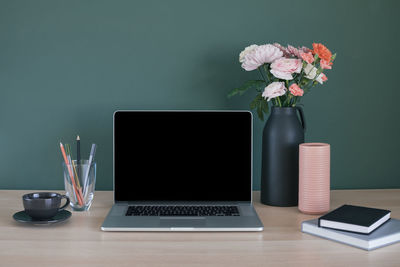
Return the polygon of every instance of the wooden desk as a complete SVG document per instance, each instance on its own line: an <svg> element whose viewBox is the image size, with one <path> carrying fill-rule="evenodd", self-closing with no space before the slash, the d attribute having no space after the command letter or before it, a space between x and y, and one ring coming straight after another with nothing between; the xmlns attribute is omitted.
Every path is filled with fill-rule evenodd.
<svg viewBox="0 0 400 267"><path fill-rule="evenodd" d="M309 266L400 266L400 243L369 252L305 234L300 232L300 222L317 217L301 214L296 207L284 208L265 206L259 203L259 192L255 192L255 207L266 229L262 232L195 233L159 232L140 233L136 232L101 232L100 227L112 204L112 191L96 191L93 207L87 212L75 212L67 222L50 226L30 226L15 222L12 217L13 213L22 209L21 196L29 191L4 191L0 192L0 266L20 266L28 264L32 266L119 266L152 265L174 266L189 265L265 266L270 265ZM390 209L393 217L400 218L400 190L335 190L331 194L332 208L348 203Z"/></svg>

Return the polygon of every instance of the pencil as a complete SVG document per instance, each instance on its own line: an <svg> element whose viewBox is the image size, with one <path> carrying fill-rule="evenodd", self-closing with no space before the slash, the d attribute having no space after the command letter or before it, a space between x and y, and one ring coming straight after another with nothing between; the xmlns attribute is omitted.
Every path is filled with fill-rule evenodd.
<svg viewBox="0 0 400 267"><path fill-rule="evenodd" d="M80 144L80 138L78 134L77 136L77 140L76 138L77 146L77 171L80 175L81 174L80 169L81 165L80 167L81 161L80 163L81 159Z"/></svg>
<svg viewBox="0 0 400 267"><path fill-rule="evenodd" d="M78 192L80 197L82 201L82 203L84 203L84 199L82 189L79 180L79 176L78 176L76 168L74 163L71 157L71 152L70 145L68 144L65 145L66 153L71 167L72 165L73 169L73 170L75 174L75 180L77 187Z"/></svg>
<svg viewBox="0 0 400 267"><path fill-rule="evenodd" d="M70 164L73 168L73 170L75 174L76 182L78 191L83 203L84 203L84 199L81 185L80 184L79 178L76 167L74 162L71 158L71 152L70 147L67 143L66 146L68 156L68 159L70 163Z"/></svg>
<svg viewBox="0 0 400 267"><path fill-rule="evenodd" d="M77 188L80 189L81 187L80 183L79 178L75 164L72 159L71 154L71 149L69 144L65 144L65 148L67 157L70 164L73 168L73 169L75 176Z"/></svg>
<svg viewBox="0 0 400 267"><path fill-rule="evenodd" d="M75 194L79 203L79 205L83 206L83 202L77 189L73 175L73 173L69 164L65 151L63 144L60 141L60 146L62 154L63 157L69 173Z"/></svg>
<svg viewBox="0 0 400 267"><path fill-rule="evenodd" d="M82 181L84 184L84 195L88 194L87 193L87 189L89 185L88 182L89 173L91 168L91 165L93 161L95 155L96 149L96 144L92 144L92 145L89 157L88 163L88 167L85 174L82 179L83 179Z"/></svg>
<svg viewBox="0 0 400 267"><path fill-rule="evenodd" d="M78 134L76 141L77 141L77 163L79 166L80 162L80 155L81 157L80 152L80 138Z"/></svg>

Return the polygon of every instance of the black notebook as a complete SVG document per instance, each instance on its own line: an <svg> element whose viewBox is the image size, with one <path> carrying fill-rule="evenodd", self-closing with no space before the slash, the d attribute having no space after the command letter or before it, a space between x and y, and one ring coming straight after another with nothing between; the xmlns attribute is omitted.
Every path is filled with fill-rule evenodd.
<svg viewBox="0 0 400 267"><path fill-rule="evenodd" d="M354 232L358 233L369 234L380 226L388 220L390 219L390 211L388 210L348 205L344 205L323 216L318 219L318 226L323 227Z"/></svg>

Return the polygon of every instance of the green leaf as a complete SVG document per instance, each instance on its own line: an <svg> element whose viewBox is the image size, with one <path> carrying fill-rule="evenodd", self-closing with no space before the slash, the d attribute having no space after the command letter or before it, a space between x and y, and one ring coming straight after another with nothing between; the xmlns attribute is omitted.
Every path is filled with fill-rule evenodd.
<svg viewBox="0 0 400 267"><path fill-rule="evenodd" d="M255 110L258 116L261 120L264 120L264 113L267 114L268 112L268 102L262 97L262 93L258 93L260 94L257 94L253 101L250 104L250 109Z"/></svg>
<svg viewBox="0 0 400 267"><path fill-rule="evenodd" d="M257 103L258 101L257 96L250 104L250 109L255 109L257 107Z"/></svg>
<svg viewBox="0 0 400 267"><path fill-rule="evenodd" d="M261 80L249 80L251 81L247 81L243 86L234 89L228 93L228 98L229 98L236 95L242 95L247 91L250 89L254 89L259 92L263 91L262 90L266 85L265 81Z"/></svg>
<svg viewBox="0 0 400 267"><path fill-rule="evenodd" d="M332 54L331 61L329 62L333 62L334 61L336 57L336 52L333 56Z"/></svg>
<svg viewBox="0 0 400 267"><path fill-rule="evenodd" d="M264 118L263 111L261 105L259 105L258 107L257 105L257 110L256 110L259 117L263 122Z"/></svg>
<svg viewBox="0 0 400 267"><path fill-rule="evenodd" d="M227 97L230 98L238 94L239 94L239 88L236 88L232 90L228 93Z"/></svg>
<svg viewBox="0 0 400 267"><path fill-rule="evenodd" d="M268 114L269 110L268 102L265 100L263 100L262 103L262 108L264 113Z"/></svg>

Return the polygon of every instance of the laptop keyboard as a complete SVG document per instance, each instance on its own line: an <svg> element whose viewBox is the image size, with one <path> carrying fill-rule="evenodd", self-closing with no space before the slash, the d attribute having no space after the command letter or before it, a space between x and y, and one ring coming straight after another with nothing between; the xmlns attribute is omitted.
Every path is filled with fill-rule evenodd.
<svg viewBox="0 0 400 267"><path fill-rule="evenodd" d="M240 216L237 206L195 206L191 205L185 206L181 205L169 206L139 205L129 206L125 216Z"/></svg>

